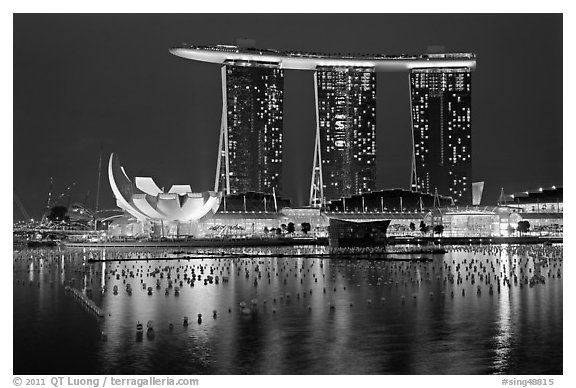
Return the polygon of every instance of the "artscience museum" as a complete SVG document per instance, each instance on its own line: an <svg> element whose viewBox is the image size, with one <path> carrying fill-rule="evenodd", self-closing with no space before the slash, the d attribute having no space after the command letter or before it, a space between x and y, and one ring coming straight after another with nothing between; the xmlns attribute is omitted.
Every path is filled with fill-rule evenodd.
<svg viewBox="0 0 576 388"><path fill-rule="evenodd" d="M151 177L135 177L134 182L130 179L121 165L118 156L112 152L109 161L108 170L109 182L118 206L132 217L128 217L140 224L139 233L134 234L158 234L162 235L171 234L169 229L178 229L177 234L194 234L198 221L214 214L219 209L221 198L221 193L211 191L193 192L189 185L174 185L166 192L159 188ZM122 219L117 221L122 224Z"/></svg>

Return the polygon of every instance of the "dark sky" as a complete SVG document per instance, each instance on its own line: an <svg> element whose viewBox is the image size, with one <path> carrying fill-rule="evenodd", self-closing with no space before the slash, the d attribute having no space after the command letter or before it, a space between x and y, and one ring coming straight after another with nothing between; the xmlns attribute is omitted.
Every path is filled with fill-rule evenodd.
<svg viewBox="0 0 576 388"><path fill-rule="evenodd" d="M258 47L322 52L385 53L423 53L429 45L444 45L448 51L477 53L477 68L472 77L473 180L485 180L483 204L495 204L502 186L508 193L562 184L562 14L494 15L418 14L396 15L390 14L270 15L260 14L214 15L84 15L64 14L26 15L14 15L14 132L13 157L14 189L33 218L40 216L46 203L50 176L54 176L54 193L58 194L75 181L71 202L84 201L89 189L88 206L94 207L98 173L98 155L102 144L106 162L110 152L118 152L129 176L152 176L160 186L190 183L194 191L213 190L221 110L219 65L189 61L170 55L167 48L182 42L197 44L234 44L237 37L255 38ZM378 73L377 78L377 188L409 187L411 150L408 73ZM309 189L315 129L312 72L285 71L284 142L284 194L293 199L294 206L306 204ZM111 208L115 203L103 168L100 208ZM14 205L14 219L23 217Z"/></svg>

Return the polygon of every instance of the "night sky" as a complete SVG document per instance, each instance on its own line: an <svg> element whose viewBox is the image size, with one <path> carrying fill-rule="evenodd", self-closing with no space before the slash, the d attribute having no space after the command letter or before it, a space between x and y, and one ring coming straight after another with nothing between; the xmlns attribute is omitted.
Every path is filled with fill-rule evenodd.
<svg viewBox="0 0 576 388"><path fill-rule="evenodd" d="M562 15L442 15L339 14L289 15L242 14L234 15L22 15L14 15L14 104L13 157L14 189L32 217L40 217L46 204L50 176L54 177L55 196L76 181L70 202L85 202L90 208L95 206L100 146L104 154L100 201L100 209L115 207L106 172L109 152L117 152L129 176L152 176L160 187L189 183L194 191L213 190L221 110L219 65L184 60L168 53L169 47L185 42L196 44L234 44L237 37L254 38L258 47L333 53L353 53L422 54L429 45L443 45L451 52L476 52L477 68L472 77L472 137L473 181L485 180L483 204L495 204L502 186L507 193L562 184ZM408 73L377 73L377 189L410 186L411 140ZM312 72L285 71L284 140L284 196L292 198L294 206L307 204L311 173L315 124ZM23 217L14 205L14 220Z"/></svg>

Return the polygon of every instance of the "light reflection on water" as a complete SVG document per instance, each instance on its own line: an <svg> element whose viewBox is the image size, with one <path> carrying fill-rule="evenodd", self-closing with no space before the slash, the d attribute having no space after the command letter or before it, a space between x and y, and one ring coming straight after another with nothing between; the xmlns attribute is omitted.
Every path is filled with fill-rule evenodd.
<svg viewBox="0 0 576 388"><path fill-rule="evenodd" d="M495 344L496 346L493 364L495 371L504 371L509 361L511 346L512 346L513 332L512 333L513 328L511 318L511 304L510 295L507 289L505 287L504 292L499 299L498 308L499 306L498 326L497 333L495 337ZM506 251L500 255L501 262L499 270L504 271L504 263L509 266L511 263L510 256Z"/></svg>
<svg viewBox="0 0 576 388"><path fill-rule="evenodd" d="M434 256L432 262L413 263L358 259L347 260L310 257L205 258L201 259L116 261L89 263L86 258L106 255L111 259L128 256L135 259L146 253L115 249L101 252L83 250L25 251L14 254L14 370L16 374L39 373L190 374L488 374L562 373L562 278L546 276L561 273L561 261L551 261L547 267L540 267L517 253L472 251L468 249ZM497 293L495 276L512 272L522 279L541 272L546 278L546 284L502 286ZM99 320L63 289L68 284L85 291L108 316ZM154 321L154 335L136 336L136 322L146 323ZM205 269L201 279L192 286L183 278L194 268L197 277L201 266ZM211 268L220 284L203 284ZM495 291L490 295L486 278L480 282L480 274L489 276ZM252 308L251 314L242 314L240 301ZM164 256L164 250L149 250L150 257ZM183 326L183 316L189 316L189 326ZM132 284L132 296L126 290L126 283ZM168 272L174 287L168 288ZM449 281L462 276L462 283ZM175 286L180 287L180 296L175 295ZM153 294L148 296L147 287L153 287ZM152 276L157 268L163 275ZM158 278L162 287L156 288Z"/></svg>

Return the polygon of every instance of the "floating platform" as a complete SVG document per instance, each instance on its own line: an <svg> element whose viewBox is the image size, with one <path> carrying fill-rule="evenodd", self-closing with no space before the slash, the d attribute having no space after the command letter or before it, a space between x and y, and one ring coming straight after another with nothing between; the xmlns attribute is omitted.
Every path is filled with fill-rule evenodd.
<svg viewBox="0 0 576 388"><path fill-rule="evenodd" d="M274 247L297 246L328 246L328 238L257 238L235 239L218 238L214 239L199 239L156 241L112 241L92 243L88 242L74 242L66 241L62 243L65 247L120 248L159 248L214 247ZM412 236L393 236L387 238L385 245L475 245L506 244L544 244L563 243L563 237L539 237L535 236L515 237L501 237L497 236L477 237L450 237Z"/></svg>
<svg viewBox="0 0 576 388"><path fill-rule="evenodd" d="M56 247L57 246L59 242L58 241L48 240L29 240L31 241L27 241L27 247L32 248Z"/></svg>
<svg viewBox="0 0 576 388"><path fill-rule="evenodd" d="M325 238L257 238L235 239L218 238L212 239L199 239L156 241L112 241L92 243L90 242L64 242L64 246L69 247L96 247L119 248L163 248L186 247L260 247L265 246L270 247L316 245L328 245L328 240Z"/></svg>
<svg viewBox="0 0 576 388"><path fill-rule="evenodd" d="M274 257L277 258L303 258L336 259L361 259L378 260L401 261L433 261L429 258L419 257L415 258L405 257L400 258L395 256L403 255L440 254L444 254L448 252L442 247L425 247L420 249L391 251L378 251L370 252L363 249L359 251L327 252L305 253L259 253L255 252L247 253L214 252L210 253L192 254L186 254L182 251L172 253L178 255L183 253L183 256L134 257L98 259L92 258L87 259L88 262L104 262L164 260L196 260L217 258L222 259L250 259Z"/></svg>

